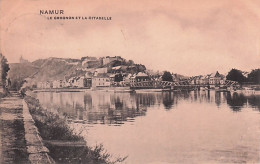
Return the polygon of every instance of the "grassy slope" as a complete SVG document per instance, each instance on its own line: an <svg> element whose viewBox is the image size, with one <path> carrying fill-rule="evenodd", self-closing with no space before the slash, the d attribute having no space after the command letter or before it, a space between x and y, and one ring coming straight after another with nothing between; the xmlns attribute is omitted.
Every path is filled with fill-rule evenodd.
<svg viewBox="0 0 260 164"><path fill-rule="evenodd" d="M12 82L17 81L21 81L29 77L35 82L41 81L56 80L67 78L76 75L76 76L83 75L86 73L83 71L79 71L76 69L81 68L81 65L80 60L72 59L71 59L49 58L47 59L40 59L35 61L31 63L11 63L10 66L10 71L8 72L8 76L9 76ZM71 63L76 63L77 61L79 64L73 64Z"/></svg>
<svg viewBox="0 0 260 164"><path fill-rule="evenodd" d="M8 73L8 77L12 80L17 79L22 79L26 78L30 76L39 70L39 67L35 66L30 63L22 63L24 64L18 63L11 63L10 65L9 63L10 69Z"/></svg>
<svg viewBox="0 0 260 164"><path fill-rule="evenodd" d="M64 77L74 73L79 67L79 65L75 65L70 62L71 61L66 61L65 59L51 58L47 59L44 59L38 60L32 63L34 65L39 65L40 67L39 71L33 76L34 79L38 81L56 80L60 79L64 79Z"/></svg>

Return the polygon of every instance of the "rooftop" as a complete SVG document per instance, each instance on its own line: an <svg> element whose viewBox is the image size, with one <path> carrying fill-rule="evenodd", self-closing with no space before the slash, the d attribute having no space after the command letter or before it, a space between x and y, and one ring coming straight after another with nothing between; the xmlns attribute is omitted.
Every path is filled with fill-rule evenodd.
<svg viewBox="0 0 260 164"><path fill-rule="evenodd" d="M137 77L141 77L148 76L146 73L140 72L135 76Z"/></svg>

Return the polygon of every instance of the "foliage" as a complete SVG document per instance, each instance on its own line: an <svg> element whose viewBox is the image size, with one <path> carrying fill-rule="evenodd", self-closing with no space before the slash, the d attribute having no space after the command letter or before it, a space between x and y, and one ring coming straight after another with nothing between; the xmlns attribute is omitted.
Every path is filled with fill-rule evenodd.
<svg viewBox="0 0 260 164"><path fill-rule="evenodd" d="M143 72L147 69L146 68L144 65L140 64L135 64L136 69L137 67L137 72Z"/></svg>
<svg viewBox="0 0 260 164"><path fill-rule="evenodd" d="M23 85L25 81L26 80L24 80L20 78L21 79L14 79L11 84L11 89L14 90L19 91Z"/></svg>
<svg viewBox="0 0 260 164"><path fill-rule="evenodd" d="M83 138L75 135L71 129L67 126L66 121L67 120L62 119L57 115L47 111L42 108L41 107L39 101L31 97L27 96L26 95L25 100L28 104L28 106L36 125L38 128L42 138L46 140L77 140L75 141L83 140Z"/></svg>
<svg viewBox="0 0 260 164"><path fill-rule="evenodd" d="M114 67L122 65L122 62L117 60L114 61L110 63L112 63L112 67Z"/></svg>
<svg viewBox="0 0 260 164"><path fill-rule="evenodd" d="M115 77L115 82L118 82L123 81L123 77L122 74L116 74Z"/></svg>
<svg viewBox="0 0 260 164"><path fill-rule="evenodd" d="M7 73L9 70L10 69L9 66L7 59L1 54L0 53L1 59L2 73L2 78L1 76L2 80L2 83L5 85L7 74Z"/></svg>
<svg viewBox="0 0 260 164"><path fill-rule="evenodd" d="M166 71L165 71L162 77L162 80L165 81L173 81L173 78L170 72Z"/></svg>
<svg viewBox="0 0 260 164"><path fill-rule="evenodd" d="M242 71L235 69L231 69L231 70L226 77L228 81L229 80L236 81L240 83L245 82L246 81L246 77L242 74Z"/></svg>
<svg viewBox="0 0 260 164"><path fill-rule="evenodd" d="M132 60L128 60L130 61L127 61L126 65L129 66L130 66L134 65L134 61Z"/></svg>
<svg viewBox="0 0 260 164"><path fill-rule="evenodd" d="M260 84L260 69L254 69L256 70L252 70L248 76L248 81L256 84Z"/></svg>

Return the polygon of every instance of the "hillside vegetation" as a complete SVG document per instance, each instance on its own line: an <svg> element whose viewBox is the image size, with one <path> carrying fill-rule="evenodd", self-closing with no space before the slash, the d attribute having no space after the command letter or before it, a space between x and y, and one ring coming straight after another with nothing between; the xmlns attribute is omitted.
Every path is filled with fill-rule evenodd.
<svg viewBox="0 0 260 164"><path fill-rule="evenodd" d="M55 58L51 58L43 59L39 59L30 63L31 62L23 63L10 63L10 71L8 72L8 76L12 83L12 89L18 90L21 86L24 81L29 79L31 83L35 83L41 81L50 81L64 79L68 80L69 78L77 76L81 76L85 75L87 71L92 71L99 68L108 68L109 71L113 67L118 66L131 67L131 73L142 71L146 69L144 65L138 64L134 64L134 62L123 59L120 61L116 60L106 64L102 64L102 58L96 59L96 61L89 61L87 65L83 63L86 63L86 58L77 59L65 58ZM129 71L129 69L125 69L122 71Z"/></svg>

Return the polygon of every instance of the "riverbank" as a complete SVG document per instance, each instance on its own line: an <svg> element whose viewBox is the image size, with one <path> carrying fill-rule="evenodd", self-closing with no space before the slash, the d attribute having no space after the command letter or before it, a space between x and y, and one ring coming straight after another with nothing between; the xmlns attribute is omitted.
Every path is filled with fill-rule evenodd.
<svg viewBox="0 0 260 164"><path fill-rule="evenodd" d="M38 89L34 89L33 92L84 92L97 91L101 91L118 92L130 92L134 91L129 88L131 87L96 87L94 88L52 88Z"/></svg>
<svg viewBox="0 0 260 164"><path fill-rule="evenodd" d="M40 88L33 89L33 92L57 92L55 93L64 92L85 92L98 91L113 92L117 93L121 93L128 92L126 93L139 92L166 92L173 91L171 92L185 90L194 90L197 88L193 86L184 86L186 87L179 86L162 88L158 88L145 86L143 87L101 87L83 88L50 88L38 89Z"/></svg>
<svg viewBox="0 0 260 164"><path fill-rule="evenodd" d="M44 89L35 89L32 91L37 92L85 92L90 90L90 88L46 88Z"/></svg>
<svg viewBox="0 0 260 164"><path fill-rule="evenodd" d="M29 112L30 111L26 111L26 105L21 95L16 92L12 92L8 94L8 96L0 99L0 133L0 163L47 163L55 163L48 155L49 151L43 144L36 128Z"/></svg>
<svg viewBox="0 0 260 164"><path fill-rule="evenodd" d="M28 107L36 126L39 130L39 132L46 146L50 150L50 155L56 163L115 163L120 162L124 160L124 158L118 158L114 160L111 160L111 155L105 151L102 145L98 145L94 147L89 147L82 137L74 133L69 127L67 123L66 119L61 118L56 114L50 112L42 108L38 100L33 97L29 96L25 96L25 100L28 105Z"/></svg>

